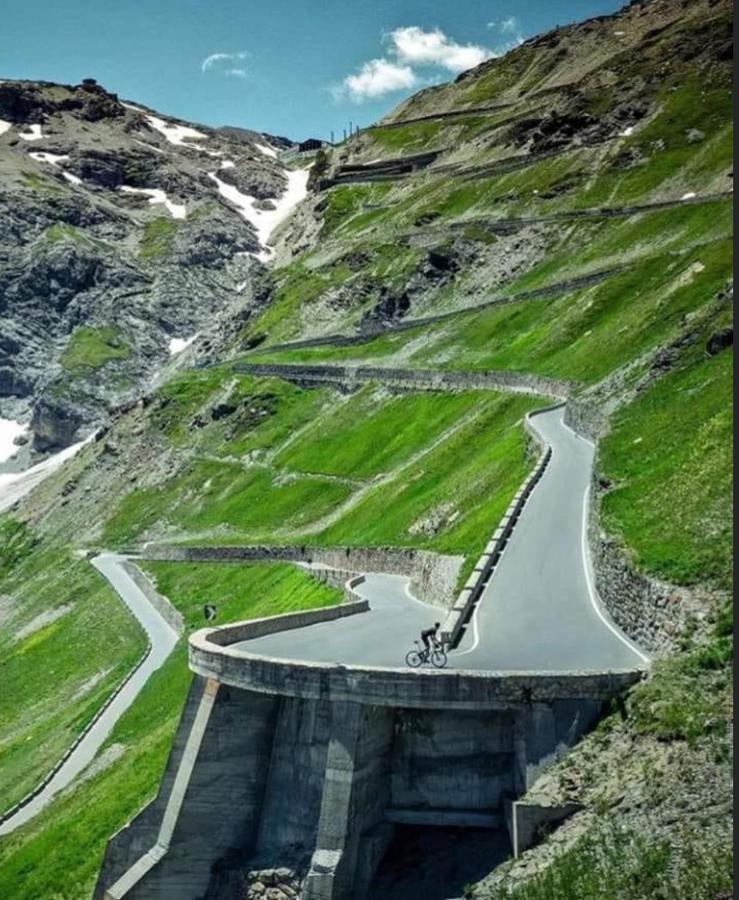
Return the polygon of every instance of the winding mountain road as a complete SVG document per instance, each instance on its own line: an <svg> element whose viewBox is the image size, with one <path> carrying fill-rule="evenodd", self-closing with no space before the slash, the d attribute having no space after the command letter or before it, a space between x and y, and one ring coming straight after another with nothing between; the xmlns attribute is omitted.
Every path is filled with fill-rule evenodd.
<svg viewBox="0 0 739 900"><path fill-rule="evenodd" d="M449 670L557 672L579 670L623 670L643 668L650 660L610 620L602 609L594 586L586 532L589 491L594 455L594 445L565 425L562 406L535 414L530 421L552 450L551 461L527 502L473 614L459 647L449 653ZM362 666L399 667L422 629L445 618L446 611L414 598L408 577L388 574L369 574L354 591L371 602L369 612L261 637L232 645L252 653L275 658ZM0 825L0 835L7 834L34 817L91 762L118 720L177 643L178 635L153 606L127 569L125 556L104 552L92 561L145 629L152 650L42 789Z"/></svg>
<svg viewBox="0 0 739 900"><path fill-rule="evenodd" d="M469 670L568 671L575 669L626 669L643 667L648 659L606 616L594 589L585 529L594 446L565 425L562 406L533 416L532 423L552 449L552 460L528 501L474 613L460 646L450 653L449 668ZM382 574L369 575L355 591L370 601L370 612L245 641L233 646L257 654L278 658L357 665L400 666L421 629L445 618L445 612L412 597L406 577Z"/></svg>
<svg viewBox="0 0 739 900"><path fill-rule="evenodd" d="M102 712L66 759L39 792L0 825L0 835L8 834L31 819L61 791L71 783L94 758L119 719L134 701L152 674L168 657L178 640L178 634L162 617L126 570L125 557L110 553L103 553L92 560L92 564L108 581L146 632L151 649L145 658Z"/></svg>

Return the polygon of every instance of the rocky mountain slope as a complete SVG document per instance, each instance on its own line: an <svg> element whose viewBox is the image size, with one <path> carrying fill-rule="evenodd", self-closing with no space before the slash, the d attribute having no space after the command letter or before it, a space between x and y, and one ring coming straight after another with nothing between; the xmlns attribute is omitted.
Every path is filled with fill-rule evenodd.
<svg viewBox="0 0 739 900"><path fill-rule="evenodd" d="M569 382L572 423L598 441L590 546L608 572L625 627L640 640L653 638L658 660L650 676L532 790L531 800L582 808L560 829L539 835L542 843L468 890L485 900L651 900L652 896L729 897L731 809L731 348L733 341L732 236L731 8L727 0L633 2L620 13L548 33L460 77L416 95L382 122L315 161L308 197L277 234L270 272L247 256L190 268L174 261L199 217L206 232L224 222L257 254L254 233L214 189L237 152L220 131L194 140L227 156L171 144L146 116L126 107L114 120L133 155L136 137L172 156L179 180L152 183L129 172L119 184L160 189L188 210L185 220L165 216L148 198L85 183L73 155L53 165L30 158L17 124L0 136L3 153L64 194L16 187L24 202L38 206L39 234L73 186L63 172L83 179L83 188L103 228L128 227L123 239L135 269L147 273L157 318L143 300L135 330L142 347L157 345L147 375L168 360L167 341L196 333L198 293L185 296L185 284L203 284L235 302L211 335L193 345L139 400L118 408L98 438L0 519L0 665L9 688L0 707L0 793L10 805L44 775L140 654L141 637L82 557L93 548L129 548L150 542L396 547L464 557L464 574L532 463L522 426L524 412L545 400L512 394L398 393L384 382L381 369L499 370ZM0 847L0 894L70 899L89 896L106 840L154 794L188 684L184 642L110 737L94 769ZM161 569L159 587L197 627L205 598L240 616L259 615L270 574L246 568L171 563ZM379 370L377 383L353 390L320 383L311 387L248 371L249 364L371 365ZM38 375L36 420L61 390L77 390L77 378L61 367L77 322L70 322L55 346L56 375ZM135 357L92 341L104 381ZM239 135L248 164L288 177ZM89 421L104 403L88 367L78 378L91 398ZM122 302L90 328L130 325ZM407 882L393 885L398 896L413 896ZM175 224L173 237L150 222Z"/></svg>
<svg viewBox="0 0 739 900"><path fill-rule="evenodd" d="M123 101L90 80L77 86L7 81L0 83L0 412L12 418L25 417L32 407L34 442L38 449L64 446L105 420L108 408L139 394L155 372L168 364L171 355L216 318L235 314L251 303L268 250L266 245L271 230L301 196L306 174L285 169L276 156L289 142L241 129L196 127Z"/></svg>
<svg viewBox="0 0 739 900"><path fill-rule="evenodd" d="M553 31L459 76L453 83L427 89L409 99L378 125L366 129L330 154L314 182L332 190L319 191L286 234L284 258L300 257L282 271L271 308L248 331L249 340L270 343L342 332L367 333L422 316L472 306L501 293L514 294L526 275L556 249L582 219L581 235L589 222L587 211L606 207L616 215L632 205L690 202L696 193L718 195L731 191L730 128L731 15L727 3L655 1L629 4L621 13ZM589 274L606 267L595 259L581 274ZM293 286L299 277L304 284L299 305Z"/></svg>

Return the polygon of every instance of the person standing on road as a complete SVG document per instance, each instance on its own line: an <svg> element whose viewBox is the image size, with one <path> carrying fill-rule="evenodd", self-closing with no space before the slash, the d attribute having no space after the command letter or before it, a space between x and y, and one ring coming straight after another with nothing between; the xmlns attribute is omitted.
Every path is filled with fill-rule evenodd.
<svg viewBox="0 0 739 900"><path fill-rule="evenodd" d="M425 652L428 658L431 647L431 643L432 637L435 644L438 642L437 634L440 627L440 623L436 622L433 627L422 630L421 634L421 638L424 644Z"/></svg>

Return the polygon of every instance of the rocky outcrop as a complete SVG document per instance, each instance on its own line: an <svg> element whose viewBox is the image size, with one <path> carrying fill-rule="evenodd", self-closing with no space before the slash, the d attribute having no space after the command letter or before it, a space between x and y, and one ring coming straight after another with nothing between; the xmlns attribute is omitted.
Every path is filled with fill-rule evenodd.
<svg viewBox="0 0 739 900"><path fill-rule="evenodd" d="M150 110L124 103L89 78L76 87L24 81L0 83L0 118L10 124L0 137L0 334L0 411L35 406L32 422L38 449L64 446L107 419L108 410L140 394L153 376L170 362L170 340L209 331L212 348L223 334L222 321L237 320L253 302L252 280L262 267L254 257L264 251L254 225L223 197L213 175L264 205L278 199L288 183L283 165L263 148L273 143L271 137L242 129L212 129L163 118ZM274 145L289 145L281 138Z"/></svg>

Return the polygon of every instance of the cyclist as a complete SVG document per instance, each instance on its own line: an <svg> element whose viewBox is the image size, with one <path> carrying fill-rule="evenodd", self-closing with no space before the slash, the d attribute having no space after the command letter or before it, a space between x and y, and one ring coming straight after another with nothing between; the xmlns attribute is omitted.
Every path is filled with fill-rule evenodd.
<svg viewBox="0 0 739 900"><path fill-rule="evenodd" d="M440 623L436 622L433 627L422 630L421 634L421 638L424 644L426 657L427 659L430 653L432 639L434 644L438 643L437 633L440 627Z"/></svg>

